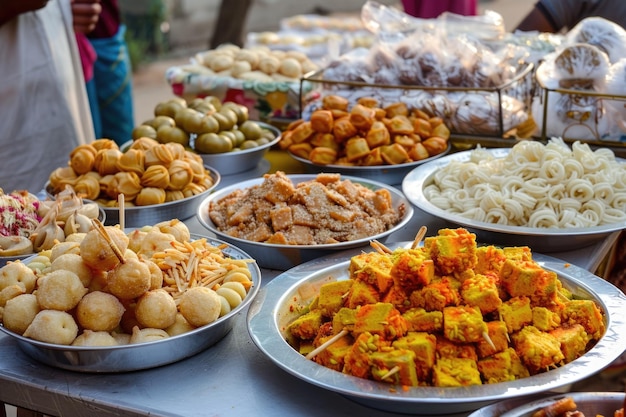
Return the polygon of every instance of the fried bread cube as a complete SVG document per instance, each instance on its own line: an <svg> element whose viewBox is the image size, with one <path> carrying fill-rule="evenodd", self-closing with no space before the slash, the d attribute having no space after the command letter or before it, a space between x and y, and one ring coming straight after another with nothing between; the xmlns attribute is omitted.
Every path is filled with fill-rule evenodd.
<svg viewBox="0 0 626 417"><path fill-rule="evenodd" d="M514 297L504 302L498 309L498 312L501 320L506 324L508 332L511 333L519 330L526 325L532 323L532 310L529 297Z"/></svg>
<svg viewBox="0 0 626 417"><path fill-rule="evenodd" d="M491 342L490 344L486 339L479 340L476 345L479 358L483 358L505 350L509 347L509 337L505 323L501 321L490 321L486 323L487 327L487 333Z"/></svg>
<svg viewBox="0 0 626 417"><path fill-rule="evenodd" d="M563 324L567 323L571 324L578 323L582 325L587 333L594 339L599 339L604 333L606 329L603 314L594 301L590 300L571 300L566 302L561 314Z"/></svg>
<svg viewBox="0 0 626 417"><path fill-rule="evenodd" d="M342 371L344 364L344 359L348 352L352 347L354 343L353 337L349 335L345 335L337 340L315 356L314 361L324 366L337 371ZM319 339L318 342L319 342L318 346L324 343L333 336L327 336Z"/></svg>
<svg viewBox="0 0 626 417"><path fill-rule="evenodd" d="M371 365L370 361L371 353L379 351L382 347L389 346L389 343L380 338L380 336L366 332L358 335L354 343L350 348L344 357L344 366L341 372L363 378L369 378L371 375Z"/></svg>
<svg viewBox="0 0 626 417"><path fill-rule="evenodd" d="M477 361L478 357L475 345L473 344L464 344L452 342L443 336L437 334L437 341L436 350L438 358L459 358L470 359L473 361Z"/></svg>
<svg viewBox="0 0 626 417"><path fill-rule="evenodd" d="M504 247L503 250L504 256L508 259L515 261L521 262L530 261L532 260L532 254L530 248L527 246L517 246L513 247Z"/></svg>
<svg viewBox="0 0 626 417"><path fill-rule="evenodd" d="M558 285L557 284L558 278L555 272L545 270L540 265L533 261L515 261L508 259L503 265L500 272L501 284L506 291L511 297L522 296L527 296L534 300L556 300Z"/></svg>
<svg viewBox="0 0 626 417"><path fill-rule="evenodd" d="M487 246L481 246L476 249L477 262L474 269L475 273L482 274L491 273L491 272L499 274L500 269L506 259L503 249L492 245Z"/></svg>
<svg viewBox="0 0 626 417"><path fill-rule="evenodd" d="M322 312L318 309L314 309L300 316L289 324L287 330L293 335L301 339L311 339L315 338L322 324Z"/></svg>
<svg viewBox="0 0 626 417"><path fill-rule="evenodd" d="M468 269L474 268L477 262L476 249L476 235L461 228L456 229L440 229L437 236L431 237L427 237L424 241L424 246L429 252L435 264L436 271L439 271L438 275L448 275L456 273L460 273Z"/></svg>
<svg viewBox="0 0 626 417"><path fill-rule="evenodd" d="M464 280L461 286L461 297L466 304L472 306L477 306L483 314L486 314L497 310L502 303L499 293L498 286L493 278L482 274L474 274L473 276Z"/></svg>
<svg viewBox="0 0 626 417"><path fill-rule="evenodd" d="M323 316L331 318L330 317L342 307L344 306L345 298L349 291L353 283L353 280L344 280L340 281L336 281L323 284L320 288L318 303L319 308Z"/></svg>
<svg viewBox="0 0 626 417"><path fill-rule="evenodd" d="M380 294L373 285L361 280L353 280L353 283L349 291L345 302L346 306L353 309L360 305L371 304L381 301L381 298Z"/></svg>
<svg viewBox="0 0 626 417"><path fill-rule="evenodd" d="M547 332L543 332L531 325L525 327L518 332L513 334L511 338L516 352L531 373L535 373L555 367L564 360L564 356L561 350L559 340Z"/></svg>
<svg viewBox="0 0 626 417"><path fill-rule="evenodd" d="M560 316L558 312L552 311L545 307L540 306L532 307L532 324L540 330L544 331L548 331L552 330L556 328L561 325L561 320Z"/></svg>
<svg viewBox="0 0 626 417"><path fill-rule="evenodd" d="M392 260L393 264L390 271L395 283L408 291L412 291L420 288L428 284L433 280L435 273L434 262L428 258L426 252L420 249L396 249L392 255Z"/></svg>
<svg viewBox="0 0 626 417"><path fill-rule="evenodd" d="M349 272L352 279L357 280L361 280L373 285L382 293L386 293L393 284L393 280L390 273L392 265L391 259L386 255L375 252L365 252L352 257L350 261Z"/></svg>
<svg viewBox="0 0 626 417"><path fill-rule="evenodd" d="M470 343L477 342L484 339L484 335L487 333L487 326L480 311L477 307L467 306L452 306L443 308L443 333L446 338L452 341L462 343Z"/></svg>
<svg viewBox="0 0 626 417"><path fill-rule="evenodd" d="M424 332L408 332L406 336L400 338L392 342L392 347L396 349L407 350L413 351L415 355L414 359L419 380L423 382L430 379L431 370L434 365L436 357L436 346L437 340L434 335Z"/></svg>
<svg viewBox="0 0 626 417"><path fill-rule="evenodd" d="M477 366L483 380L488 384L509 381L529 376L529 372L523 364L521 360L513 348L508 348L503 351L482 359L477 362Z"/></svg>
<svg viewBox="0 0 626 417"><path fill-rule="evenodd" d="M404 289L397 285L393 285L382 297L380 301L391 304L402 313L411 307L408 293Z"/></svg>
<svg viewBox="0 0 626 417"><path fill-rule="evenodd" d="M336 334L345 328L349 331L353 330L356 319L356 309L348 308L342 308L333 315L332 321L332 325L333 333Z"/></svg>
<svg viewBox="0 0 626 417"><path fill-rule="evenodd" d="M459 291L460 285L457 281L450 277L446 277L439 279L434 279L431 283L420 289L412 292L409 297L411 306L423 308L428 311L441 311L447 306L455 306L459 304L461 299Z"/></svg>
<svg viewBox="0 0 626 417"><path fill-rule="evenodd" d="M560 342L561 350L565 358L565 361L568 363L581 356L585 353L587 344L590 339L583 326L579 324L575 324L571 326L557 328L549 332L553 336Z"/></svg>
<svg viewBox="0 0 626 417"><path fill-rule="evenodd" d="M354 333L358 334L368 332L366 333L376 334L388 340L391 340L406 334L407 330L406 322L397 309L390 303L377 303L360 306L357 310L354 328Z"/></svg>
<svg viewBox="0 0 626 417"><path fill-rule="evenodd" d="M454 387L474 385L481 385L482 381L475 361L470 359L460 358L439 358L433 368L433 385L439 387Z"/></svg>
<svg viewBox="0 0 626 417"><path fill-rule="evenodd" d="M370 355L371 371L373 378L377 380L389 382L405 386L417 386L419 382L416 369L415 358L415 354L412 350L398 349L387 351L375 352ZM390 370L397 367L398 371L385 378Z"/></svg>
<svg viewBox="0 0 626 417"><path fill-rule="evenodd" d="M426 332L433 333L441 331L443 327L443 313L440 311L427 311L422 308L412 308L403 313L403 316L407 323L407 327L409 331Z"/></svg>

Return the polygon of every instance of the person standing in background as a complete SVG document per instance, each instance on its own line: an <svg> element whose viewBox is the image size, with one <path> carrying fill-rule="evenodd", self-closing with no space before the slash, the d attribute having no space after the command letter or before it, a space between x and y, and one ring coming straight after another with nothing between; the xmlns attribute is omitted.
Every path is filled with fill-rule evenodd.
<svg viewBox="0 0 626 417"><path fill-rule="evenodd" d="M411 16L425 19L432 18L436 18L444 12L449 12L461 15L469 16L473 16L477 14L477 0L402 0L402 4L405 12Z"/></svg>
<svg viewBox="0 0 626 417"><path fill-rule="evenodd" d="M101 9L97 0L19 0L0 0L0 127L0 153L2 160L0 167L0 187L7 192L24 189L36 193L41 191L51 172L58 167L67 165L70 152L78 145L91 142L95 139L77 46L73 29L90 31L94 27Z"/></svg>
<svg viewBox="0 0 626 417"><path fill-rule="evenodd" d="M124 36L126 29L121 20L121 14L117 0L100 0L102 11L99 19L94 29L85 35L77 32L77 40L82 47L81 51L87 91L96 138L105 138L112 139L119 145L131 140L134 121L132 91L132 69Z"/></svg>
<svg viewBox="0 0 626 417"><path fill-rule="evenodd" d="M522 20L516 29L522 31L536 31L549 33L553 33L570 30L584 18L594 16L606 19L626 28L626 3L622 0L540 0L535 5L533 9Z"/></svg>
<svg viewBox="0 0 626 417"><path fill-rule="evenodd" d="M241 47L244 46L245 41L244 36L244 29L249 11L252 4L252 0L221 0L218 15L215 24L212 37L209 43L210 49L214 49L220 45L226 43L231 43Z"/></svg>

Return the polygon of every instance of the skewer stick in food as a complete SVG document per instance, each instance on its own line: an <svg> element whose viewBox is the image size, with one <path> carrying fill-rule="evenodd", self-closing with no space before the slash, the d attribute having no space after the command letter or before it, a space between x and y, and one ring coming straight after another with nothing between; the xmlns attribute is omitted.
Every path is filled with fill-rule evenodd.
<svg viewBox="0 0 626 417"><path fill-rule="evenodd" d="M348 330L344 328L339 333L332 337L321 345L306 355L306 359L311 359L313 358L323 351L342 337L348 334Z"/></svg>
<svg viewBox="0 0 626 417"><path fill-rule="evenodd" d="M376 240L374 240L370 242L370 246L372 246L375 250L381 254L388 254L392 253L392 250L388 248L380 242Z"/></svg>
<svg viewBox="0 0 626 417"><path fill-rule="evenodd" d="M401 370L399 366L394 366L386 373L381 377L381 380L384 380L390 377Z"/></svg>
<svg viewBox="0 0 626 417"><path fill-rule="evenodd" d="M427 230L427 226L421 226L416 235L412 244L411 249L414 249L418 247L420 243L423 239L426 234Z"/></svg>
<svg viewBox="0 0 626 417"><path fill-rule="evenodd" d="M119 225L122 231L123 230L125 229L125 195L121 192L118 196L119 214Z"/></svg>
<svg viewBox="0 0 626 417"><path fill-rule="evenodd" d="M486 331L482 333L482 335L486 342L489 344L492 349L497 350L497 349L495 345L490 337ZM507 336L508 338L508 333Z"/></svg>
<svg viewBox="0 0 626 417"><path fill-rule="evenodd" d="M92 223L96 229L109 245L114 253L121 263L125 263L125 260L120 250L115 243L111 238L106 230L104 226L99 219L92 219Z"/></svg>

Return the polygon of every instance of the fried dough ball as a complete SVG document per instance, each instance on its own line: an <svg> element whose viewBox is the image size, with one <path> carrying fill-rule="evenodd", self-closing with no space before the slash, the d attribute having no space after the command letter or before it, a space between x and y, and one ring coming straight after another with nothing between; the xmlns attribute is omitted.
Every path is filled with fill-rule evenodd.
<svg viewBox="0 0 626 417"><path fill-rule="evenodd" d="M78 322L83 328L88 330L109 332L115 329L119 325L125 309L121 302L114 295L100 291L95 291L87 294L81 299L76 308L76 318Z"/></svg>
<svg viewBox="0 0 626 417"><path fill-rule="evenodd" d="M149 231L142 241L141 248L137 254L142 255L147 258L151 258L154 253L163 251L168 248L172 248L172 242L177 241L174 235L168 233L164 233L154 227L153 229Z"/></svg>
<svg viewBox="0 0 626 417"><path fill-rule="evenodd" d="M154 227L161 231L163 233L168 233L174 236L177 241L182 243L190 241L191 238L189 228L181 221L177 219L157 223Z"/></svg>
<svg viewBox="0 0 626 417"><path fill-rule="evenodd" d="M133 329L129 342L131 344L143 343L165 339L170 337L167 332L161 329L147 328L141 329L136 326Z"/></svg>
<svg viewBox="0 0 626 417"><path fill-rule="evenodd" d="M23 334L40 310L35 294L22 294L7 301L4 309L2 318L4 327L9 330L19 334Z"/></svg>
<svg viewBox="0 0 626 417"><path fill-rule="evenodd" d="M65 270L73 272L79 277L84 287L89 288L92 278L92 273L91 268L87 265L79 254L70 253L66 253L54 259L51 264L51 271L61 270Z"/></svg>
<svg viewBox="0 0 626 417"><path fill-rule="evenodd" d="M0 290L12 285L16 284L20 285L24 288L25 292L30 293L34 290L37 278L33 270L21 262L17 261L8 263L0 269Z"/></svg>
<svg viewBox="0 0 626 417"><path fill-rule="evenodd" d="M19 284L14 284L4 288L0 292L0 308L4 307L7 301L17 296L25 293L24 287ZM0 312L1 314L1 309Z"/></svg>
<svg viewBox="0 0 626 417"><path fill-rule="evenodd" d="M135 315L140 325L147 328L165 329L174 324L176 320L176 316L178 312L176 304L172 296L163 289L157 289L146 292L138 299L135 311Z"/></svg>
<svg viewBox="0 0 626 417"><path fill-rule="evenodd" d="M219 317L221 309L221 301L219 295L214 291L205 287L192 287L183 293L179 305L179 311L192 326L199 327L214 321Z"/></svg>
<svg viewBox="0 0 626 417"><path fill-rule="evenodd" d="M63 270L56 270L45 275L38 280L38 287L35 293L39 304L42 309L49 309L63 311L67 311L76 307L88 290L85 288L80 279L74 272Z"/></svg>
<svg viewBox="0 0 626 417"><path fill-rule="evenodd" d="M136 325L138 327L140 326L136 318L135 312L136 306L136 300L120 300L125 307L125 311L122 316L120 327L124 332L128 334L132 334L133 329Z"/></svg>
<svg viewBox="0 0 626 417"><path fill-rule="evenodd" d="M22 336L48 343L64 345L70 345L78 335L78 326L71 314L63 311L45 309L38 312L31 323L24 332Z"/></svg>
<svg viewBox="0 0 626 417"><path fill-rule="evenodd" d="M50 253L51 253L50 257L51 261L53 261L60 256L67 253L80 254L80 241L76 240L81 234L82 236L80 239L84 238L85 233L75 233L68 236L64 242L60 242L53 246Z"/></svg>
<svg viewBox="0 0 626 417"><path fill-rule="evenodd" d="M109 271L107 278L107 290L112 294L121 299L132 299L140 296L147 292L150 288L151 280L151 273L147 264L139 259L129 259L123 263L119 263L113 270Z"/></svg>
<svg viewBox="0 0 626 417"><path fill-rule="evenodd" d="M101 235L99 231L94 229L88 232L80 244L80 253L87 265L94 269L105 270L110 270L120 263L120 261L111 247ZM123 231L119 227L109 226L105 226L105 229L112 240L122 254L127 250L129 239Z"/></svg>
<svg viewBox="0 0 626 417"><path fill-rule="evenodd" d="M118 345L125 345L130 344L130 341L131 335L127 333L124 333L112 332L111 335L116 341Z"/></svg>
<svg viewBox="0 0 626 417"><path fill-rule="evenodd" d="M93 330L85 330L79 335L76 338L71 344L73 346L117 346L118 344L117 340L109 333L105 331L91 331Z"/></svg>
<svg viewBox="0 0 626 417"><path fill-rule="evenodd" d="M147 234L146 230L139 229L135 229L127 235L129 239L128 249L129 249L136 253L140 251L143 240Z"/></svg>
<svg viewBox="0 0 626 417"><path fill-rule="evenodd" d="M174 336L188 332L194 329L194 328L185 318L179 311L176 315L175 322L170 326L165 329L165 330L170 336Z"/></svg>
<svg viewBox="0 0 626 417"><path fill-rule="evenodd" d="M144 260L150 271L150 290L154 290L157 289L162 288L164 279L163 272L156 263L150 260Z"/></svg>

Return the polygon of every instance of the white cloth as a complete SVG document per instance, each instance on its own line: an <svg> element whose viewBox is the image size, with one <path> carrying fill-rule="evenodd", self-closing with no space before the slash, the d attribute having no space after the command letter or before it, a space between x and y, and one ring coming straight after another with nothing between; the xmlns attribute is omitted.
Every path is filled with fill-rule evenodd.
<svg viewBox="0 0 626 417"><path fill-rule="evenodd" d="M45 7L37 11L25 13L0 26L0 187L7 193L17 189L26 189L34 193L40 192L53 169L67 165L71 150L80 144L95 140L81 65L72 24L70 0L51 0Z"/></svg>

